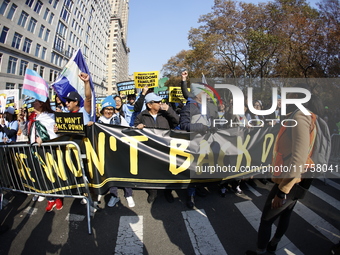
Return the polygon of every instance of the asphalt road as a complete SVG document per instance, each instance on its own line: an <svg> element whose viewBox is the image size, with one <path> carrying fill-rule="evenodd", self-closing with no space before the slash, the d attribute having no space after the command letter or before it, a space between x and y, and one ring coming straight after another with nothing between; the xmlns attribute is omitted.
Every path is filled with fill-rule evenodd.
<svg viewBox="0 0 340 255"><path fill-rule="evenodd" d="M0 214L0 224L9 227L8 231L0 235L0 255L14 255L23 254L35 255L46 254L146 254L157 255L198 254L237 255L244 254L247 249L254 249L256 245L257 230L263 205L272 184L263 185L257 181L257 189L244 190L245 196L240 197L229 191L223 199L219 194L217 186L207 188L207 197L196 197L196 205L193 211L186 208L186 190L174 190L175 203L168 203L164 196L163 191L159 191L156 201L152 205L146 202L147 194L144 190L134 190L135 207L129 208L123 194L123 190L118 190L121 200L115 207L111 208L105 206L109 199L109 194L101 199L101 210L97 211L91 219L92 234L88 235L86 215L86 207L80 203L79 199L65 198L63 210L45 213L46 200L42 202L33 202L31 196L6 192L5 197L7 202ZM319 255L328 254L331 246L340 241L340 191L340 179L327 180L326 186L322 180L316 179L313 184L311 191L295 208L283 245L276 254L298 254Z"/></svg>

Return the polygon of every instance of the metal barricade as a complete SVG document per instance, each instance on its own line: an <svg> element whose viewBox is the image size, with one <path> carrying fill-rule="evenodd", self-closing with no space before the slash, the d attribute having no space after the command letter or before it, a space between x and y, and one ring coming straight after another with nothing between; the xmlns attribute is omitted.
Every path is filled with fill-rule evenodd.
<svg viewBox="0 0 340 255"><path fill-rule="evenodd" d="M31 145L22 143L4 145L0 145L0 191L5 190L42 196L65 198L73 198L86 199L88 231L91 235L91 208L93 204L90 194L88 182L84 170L82 156L78 144L72 141L61 142L53 142L43 143L40 147L36 144ZM2 199L0 205L0 210L2 207Z"/></svg>

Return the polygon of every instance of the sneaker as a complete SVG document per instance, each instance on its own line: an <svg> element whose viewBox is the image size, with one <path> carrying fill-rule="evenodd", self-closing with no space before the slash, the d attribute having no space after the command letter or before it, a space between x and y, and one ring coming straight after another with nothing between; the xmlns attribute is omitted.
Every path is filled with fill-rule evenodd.
<svg viewBox="0 0 340 255"><path fill-rule="evenodd" d="M41 202L45 200L45 197L43 196L39 196L38 198L38 202Z"/></svg>
<svg viewBox="0 0 340 255"><path fill-rule="evenodd" d="M267 246L267 252L273 254L275 254L276 248L277 250L278 243L274 245L270 244L272 243L270 241Z"/></svg>
<svg viewBox="0 0 340 255"><path fill-rule="evenodd" d="M120 200L118 197L112 196L111 197L107 205L109 206L107 207L114 207L116 203Z"/></svg>
<svg viewBox="0 0 340 255"><path fill-rule="evenodd" d="M226 188L224 187L220 189L220 193L221 197L225 197L226 195Z"/></svg>
<svg viewBox="0 0 340 255"><path fill-rule="evenodd" d="M51 212L56 205L56 202L53 200L48 200L47 203L48 201L46 208L45 207L46 212Z"/></svg>
<svg viewBox="0 0 340 255"><path fill-rule="evenodd" d="M149 190L148 192L149 194L147 198L147 202L149 203L153 203L155 200L157 196L157 190Z"/></svg>
<svg viewBox="0 0 340 255"><path fill-rule="evenodd" d="M128 203L128 205L130 208L135 206L135 203L132 196L128 196L130 197L126 197L126 199Z"/></svg>
<svg viewBox="0 0 340 255"><path fill-rule="evenodd" d="M165 190L164 193L166 199L169 203L173 203L174 202L174 198L172 194L172 190Z"/></svg>
<svg viewBox="0 0 340 255"><path fill-rule="evenodd" d="M85 198L81 198L83 199L80 201L81 204L86 205L87 204L87 200Z"/></svg>
<svg viewBox="0 0 340 255"><path fill-rule="evenodd" d="M61 199L57 198L55 201L56 207L57 210L61 210L63 207L63 203Z"/></svg>

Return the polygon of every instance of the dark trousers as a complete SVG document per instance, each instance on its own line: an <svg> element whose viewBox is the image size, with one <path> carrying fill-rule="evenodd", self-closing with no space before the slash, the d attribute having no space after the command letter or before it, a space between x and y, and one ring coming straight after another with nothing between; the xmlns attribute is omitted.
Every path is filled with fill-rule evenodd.
<svg viewBox="0 0 340 255"><path fill-rule="evenodd" d="M278 225L274 237L280 239L282 238L288 228L291 214L295 205L298 200L294 198L295 192L294 186L287 196L286 203L282 207L275 209L271 209L272 200L277 193L278 189L278 184L275 184L269 194L264 207L262 215L259 229L258 233L258 237L257 248L262 250L266 248L270 240L272 224L273 224L275 220L279 218Z"/></svg>
<svg viewBox="0 0 340 255"><path fill-rule="evenodd" d="M132 188L130 188L124 187L124 197L127 197L132 196ZM110 187L110 191L111 195L116 196L114 197L118 197L118 187Z"/></svg>

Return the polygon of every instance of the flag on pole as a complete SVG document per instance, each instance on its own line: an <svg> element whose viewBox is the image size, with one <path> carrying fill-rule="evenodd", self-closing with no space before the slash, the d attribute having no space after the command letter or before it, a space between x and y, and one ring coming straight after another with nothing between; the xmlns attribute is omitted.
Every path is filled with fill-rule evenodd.
<svg viewBox="0 0 340 255"><path fill-rule="evenodd" d="M45 102L47 102L46 101L48 97L48 86L47 84L41 76L35 71L30 69L26 69L25 76L24 75L23 89L22 93L27 96L32 97L40 101Z"/></svg>
<svg viewBox="0 0 340 255"><path fill-rule="evenodd" d="M94 118L95 116L95 101L96 103L95 96L94 87L90 73L89 69L83 56L79 48L73 55L69 61L65 66L61 73L52 86L55 91L60 99L65 102L64 96L65 98L68 93L73 91L77 91L80 96L82 97L80 101L81 108L84 104L85 93L84 86L84 82L80 79L78 75L82 72L87 73L90 77L90 85L92 93L92 102L91 117Z"/></svg>

